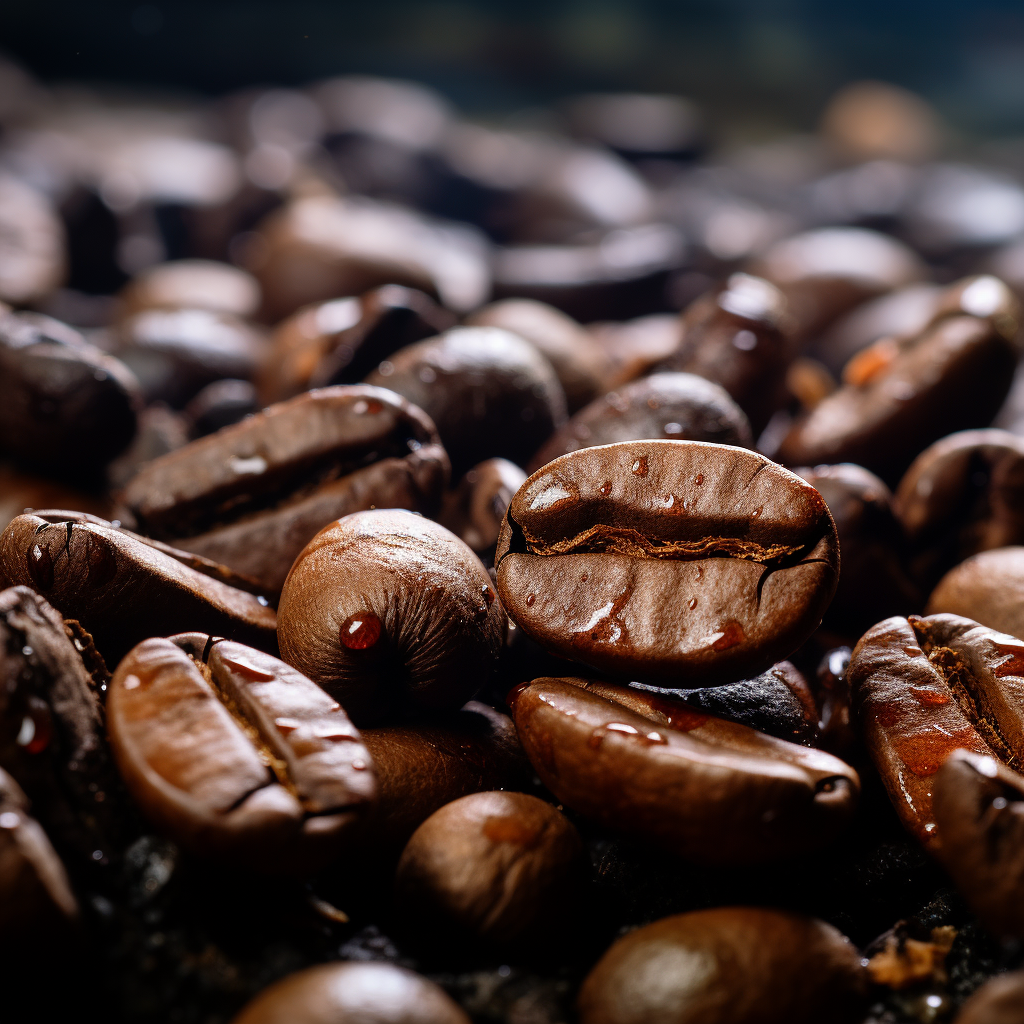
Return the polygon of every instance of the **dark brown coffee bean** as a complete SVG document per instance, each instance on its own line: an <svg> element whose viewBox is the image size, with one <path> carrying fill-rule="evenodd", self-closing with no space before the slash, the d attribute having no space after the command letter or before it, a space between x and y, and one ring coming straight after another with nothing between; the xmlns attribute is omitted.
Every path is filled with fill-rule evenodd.
<svg viewBox="0 0 1024 1024"><path fill-rule="evenodd" d="M484 792L467 795L440 808L417 829L403 851L396 873L396 895L402 915L425 929L433 937L446 924L461 933L501 944L540 938L542 929L556 926L561 915L567 911L582 870L583 846L575 827L553 806L533 796L520 793Z"/></svg>
<svg viewBox="0 0 1024 1024"><path fill-rule="evenodd" d="M125 519L133 522L139 531L229 566L260 581L270 594L278 592L296 556L315 534L334 519L370 507L404 507L435 515L447 477L447 461L433 425L423 412L392 393L378 388L356 386L321 389L280 404L146 465L124 490Z"/></svg>
<svg viewBox="0 0 1024 1024"><path fill-rule="evenodd" d="M111 748L126 785L142 811L175 841L201 855L231 858L232 862L271 871L308 871L329 862L343 849L349 831L377 796L372 759L343 709L311 681L286 664L254 648L208 637L198 656L199 644L193 634L178 638L145 640L122 660L111 681L106 708Z"/></svg>
<svg viewBox="0 0 1024 1024"><path fill-rule="evenodd" d="M1024 639L1024 546L989 550L969 558L953 568L940 580L928 600L926 611L929 615L946 612L972 619L993 629Z"/></svg>
<svg viewBox="0 0 1024 1024"><path fill-rule="evenodd" d="M607 672L646 682L677 681L682 673L696 686L731 682L761 671L793 652L817 626L836 586L838 549L834 524L819 494L799 478L752 451L698 442L645 440L580 450L555 460L526 481L511 503L497 548L497 585L508 614L530 637L550 652Z"/></svg>
<svg viewBox="0 0 1024 1024"><path fill-rule="evenodd" d="M16 517L0 537L0 574L8 583L23 585L39 592L66 617L80 622L95 637L97 646L109 663L114 665L130 648L145 638L196 629L273 651L277 649L275 613L264 600L197 571L167 552L129 533L75 516L49 515L45 518L34 514Z"/></svg>
<svg viewBox="0 0 1024 1024"><path fill-rule="evenodd" d="M758 1024L817 1024L861 1021L867 985L858 950L839 931L825 922L791 913L760 908L734 907L697 911L666 918L627 934L609 949L584 981L578 1001L581 1024Z"/></svg>
<svg viewBox="0 0 1024 1024"><path fill-rule="evenodd" d="M918 456L903 477L896 493L896 509L914 551L912 563L917 576L929 587L954 566L977 552L1024 543L1024 440L999 429L958 432L933 444Z"/></svg>
<svg viewBox="0 0 1024 1024"><path fill-rule="evenodd" d="M261 299L258 282L244 270L225 263L201 259L182 259L158 264L136 275L118 296L118 312L120 319L125 320L144 310L157 309L199 309L249 319L258 313Z"/></svg>
<svg viewBox="0 0 1024 1024"><path fill-rule="evenodd" d="M1001 936L1024 938L1024 778L992 757L957 751L950 756L935 776L933 799L934 817L941 839L936 853L971 907L989 930Z"/></svg>
<svg viewBox="0 0 1024 1024"><path fill-rule="evenodd" d="M995 977L983 984L964 1004L955 1020L955 1024L1016 1024L1024 1018L1024 973L1019 971Z"/></svg>
<svg viewBox="0 0 1024 1024"><path fill-rule="evenodd" d="M89 480L127 447L135 434L140 398L139 382L123 363L87 344L77 331L47 317L28 313L0 315L0 451L37 472Z"/></svg>
<svg viewBox="0 0 1024 1024"><path fill-rule="evenodd" d="M53 292L64 280L66 273L66 243L63 229L57 213L44 195L12 175L5 173L0 176L0 236L3 240L0 252L0 301L20 306L37 302Z"/></svg>
<svg viewBox="0 0 1024 1024"><path fill-rule="evenodd" d="M505 330L480 327L455 329L443 335L402 349L367 377L367 383L391 389L424 410L432 418L452 462L452 472L457 477L486 458L501 457L523 466L539 446L566 420L564 393L550 364L530 343Z"/></svg>
<svg viewBox="0 0 1024 1024"><path fill-rule="evenodd" d="M763 429L772 413L783 404L782 390L786 369L796 353L791 337L786 301L781 292L766 280L745 274L733 274L723 287L696 300L683 314L682 339L679 349L667 361L665 368L697 374L721 385L747 414L755 431Z"/></svg>
<svg viewBox="0 0 1024 1024"><path fill-rule="evenodd" d="M488 565L492 565L501 524L513 496L526 479L526 473L516 465L504 459L489 459L470 469L453 491L446 495L439 522L461 539Z"/></svg>
<svg viewBox="0 0 1024 1024"><path fill-rule="evenodd" d="M561 455L583 448L618 442L652 439L691 440L746 447L752 446L750 426L746 416L723 388L701 377L688 373L663 372L648 376L603 395L578 412L561 428L554 433L531 460L531 469L536 470Z"/></svg>
<svg viewBox="0 0 1024 1024"><path fill-rule="evenodd" d="M933 813L932 800L935 773L958 747L979 755L989 755L1015 768L1024 756L1024 642L956 615L941 614L927 617L889 618L867 631L854 650L847 674L865 743L904 826L926 845L942 841Z"/></svg>
<svg viewBox="0 0 1024 1024"><path fill-rule="evenodd" d="M409 970L385 962L336 963L317 966L286 977L259 995L234 1018L233 1024L470 1024L469 1017L435 984Z"/></svg>
<svg viewBox="0 0 1024 1024"><path fill-rule="evenodd" d="M564 390L569 414L573 414L598 397L604 391L605 355L580 324L552 306L528 299L507 299L482 308L465 320L468 325L500 328L516 334L533 344L552 365Z"/></svg>
<svg viewBox="0 0 1024 1024"><path fill-rule="evenodd" d="M588 329L591 336L604 353L607 362L606 385L610 388L617 388L649 373L672 356L679 347L682 336L681 320L676 314L658 313L640 317L623 323L603 323L591 324Z"/></svg>
<svg viewBox="0 0 1024 1024"><path fill-rule="evenodd" d="M232 425L262 410L255 386L249 381L233 379L222 379L207 385L189 402L183 413L189 424L189 434L192 439L205 436Z"/></svg>
<svg viewBox="0 0 1024 1024"><path fill-rule="evenodd" d="M781 740L632 690L592 683L598 692L562 679L539 679L514 694L513 714L520 740L540 778L563 803L609 827L666 848L693 861L704 863L754 863L784 856L829 842L850 819L859 793L859 777L848 765L831 755Z"/></svg>
<svg viewBox="0 0 1024 1024"><path fill-rule="evenodd" d="M442 526L401 509L358 512L326 527L300 552L283 587L279 611L279 639L283 657L336 697L360 725L413 710L419 713L458 708L488 681L505 638L505 616L485 568L466 545Z"/></svg>

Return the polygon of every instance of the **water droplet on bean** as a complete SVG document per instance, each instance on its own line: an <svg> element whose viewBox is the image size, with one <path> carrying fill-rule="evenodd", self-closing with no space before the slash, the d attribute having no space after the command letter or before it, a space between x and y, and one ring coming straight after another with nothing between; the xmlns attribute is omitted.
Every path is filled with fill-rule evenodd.
<svg viewBox="0 0 1024 1024"><path fill-rule="evenodd" d="M379 640L382 628L379 618L371 612L360 612L348 617L340 628L340 642L346 648L352 650L363 650L374 646Z"/></svg>

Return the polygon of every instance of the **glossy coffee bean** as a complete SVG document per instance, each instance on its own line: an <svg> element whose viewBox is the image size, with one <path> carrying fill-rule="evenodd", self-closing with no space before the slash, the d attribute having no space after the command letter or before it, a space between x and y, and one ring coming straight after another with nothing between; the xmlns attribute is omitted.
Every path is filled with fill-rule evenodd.
<svg viewBox="0 0 1024 1024"><path fill-rule="evenodd" d="M421 411L385 389L357 386L324 389L301 395L197 441L143 467L123 491L124 520L133 522L139 531L227 565L260 581L270 594L278 592L295 558L316 532L337 517L371 507L404 507L435 514L447 476L447 461L432 423Z"/></svg>
<svg viewBox="0 0 1024 1024"><path fill-rule="evenodd" d="M299 554L284 585L279 610L279 639L283 657L336 697L361 725L414 710L419 713L458 708L487 681L505 639L505 617L486 570L465 543L436 523L400 509L357 512L323 529Z"/></svg>
<svg viewBox="0 0 1024 1024"><path fill-rule="evenodd" d="M252 648L200 634L185 634L178 637L143 641L121 661L110 684L106 708L110 745L125 784L143 813L175 841L200 855L229 858L234 863L274 871L308 871L329 862L343 849L347 834L377 796L372 758L343 709L317 686L287 664Z"/></svg>
<svg viewBox="0 0 1024 1024"><path fill-rule="evenodd" d="M39 592L67 618L79 621L95 638L97 647L110 664L116 664L130 648L147 637L196 629L276 652L276 615L264 600L196 570L174 556L165 546L158 548L133 535L77 516L56 514L17 516L0 537L0 575L10 584L24 585Z"/></svg>
<svg viewBox="0 0 1024 1024"><path fill-rule="evenodd" d="M552 366L531 344L506 330L479 327L453 329L444 335L403 348L367 377L367 383L393 390L426 412L433 419L452 464L452 471L457 477L485 458L502 457L523 466L547 437L565 421L565 397Z"/></svg>
<svg viewBox="0 0 1024 1024"><path fill-rule="evenodd" d="M327 963L289 976L260 994L234 1018L233 1024L469 1024L469 1018L438 986L413 972L388 963Z"/></svg>
<svg viewBox="0 0 1024 1024"><path fill-rule="evenodd" d="M1013 764L1024 754L1024 642L959 616L940 614L926 617L890 618L869 629L854 650L847 674L865 743L903 825L926 845L943 842L931 805L936 773L957 748Z"/></svg>
<svg viewBox="0 0 1024 1024"><path fill-rule="evenodd" d="M466 796L439 809L416 830L404 850L396 871L396 896L403 915L435 935L444 922L460 933L500 944L540 937L541 928L556 926L562 914L568 910L582 871L583 846L575 827L553 806L533 796L520 793L482 792Z"/></svg>
<svg viewBox="0 0 1024 1024"><path fill-rule="evenodd" d="M999 975L986 982L965 1002L955 1020L955 1024L1015 1024L1024 1018L1024 973L1019 971L1003 975Z"/></svg>
<svg viewBox="0 0 1024 1024"><path fill-rule="evenodd" d="M526 473L516 465L504 459L488 459L469 470L455 489L446 495L440 519L443 525L466 543L487 565L491 565L502 522L513 496L526 479Z"/></svg>
<svg viewBox="0 0 1024 1024"><path fill-rule="evenodd" d="M793 652L817 626L836 586L838 550L834 524L819 494L799 478L751 451L699 442L641 441L584 449L559 458L529 478L510 504L497 549L497 585L508 613L523 631L548 651L610 673L646 682L675 682L683 675L694 686L732 682L761 671Z"/></svg>
<svg viewBox="0 0 1024 1024"><path fill-rule="evenodd" d="M1017 546L986 551L966 559L952 569L939 581L929 598L926 607L927 614L950 613L972 619L988 627L1024 639L1024 547Z"/></svg>
<svg viewBox="0 0 1024 1024"><path fill-rule="evenodd" d="M657 845L698 863L757 863L828 843L850 819L859 790L859 779L851 767L834 757L632 690L545 677L514 694L513 714L520 740L541 780L564 804L610 828Z"/></svg>
<svg viewBox="0 0 1024 1024"><path fill-rule="evenodd" d="M531 469L538 469L559 456L583 448L618 442L653 439L691 440L746 447L753 445L748 418L723 388L695 374L671 372L663 372L650 375L605 394L582 409L550 437L531 461Z"/></svg>
<svg viewBox="0 0 1024 1024"><path fill-rule="evenodd" d="M1020 938L1024 933L1024 778L992 757L960 751L953 753L935 776L933 799L934 816L941 839L937 852L940 860L973 910L989 930L999 935Z"/></svg>
<svg viewBox="0 0 1024 1024"><path fill-rule="evenodd" d="M585 980L578 1001L581 1024L820 1024L825 1021L852 1023L861 1020L866 991L866 981L857 948L838 931L825 922L782 911L745 907L696 911L662 919L628 934L611 946Z"/></svg>
<svg viewBox="0 0 1024 1024"><path fill-rule="evenodd" d="M54 291L64 280L67 268L66 239L58 214L44 195L13 175L5 173L0 176L0 236L3 240L0 252L0 301L21 306L39 301Z"/></svg>
<svg viewBox="0 0 1024 1024"><path fill-rule="evenodd" d="M259 286L255 278L240 268L212 260L194 259L181 259L158 264L136 275L118 296L118 314L121 319L126 319L139 312L150 309L199 309L249 319L258 313L261 299Z"/></svg>

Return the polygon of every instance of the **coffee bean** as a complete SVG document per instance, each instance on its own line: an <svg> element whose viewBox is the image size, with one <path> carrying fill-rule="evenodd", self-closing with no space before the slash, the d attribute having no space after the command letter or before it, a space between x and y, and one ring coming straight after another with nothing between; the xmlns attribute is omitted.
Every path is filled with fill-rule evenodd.
<svg viewBox="0 0 1024 1024"><path fill-rule="evenodd" d="M97 646L109 663L114 665L133 645L150 636L197 629L276 651L276 615L265 601L188 566L163 545L158 548L134 535L97 522L83 521L81 516L56 514L17 516L0 537L0 575L11 584L24 585L39 592L66 617L77 620L95 637Z"/></svg>
<svg viewBox="0 0 1024 1024"><path fill-rule="evenodd" d="M436 512L447 476L447 461L431 421L418 409L384 389L361 386L321 389L277 405L146 465L123 491L124 516L143 532L224 564L261 581L268 593L277 593L297 555L316 532L341 515L375 506L407 507L430 514Z"/></svg>
<svg viewBox="0 0 1024 1024"><path fill-rule="evenodd" d="M854 1023L862 1019L867 986L858 951L840 932L825 922L782 911L745 907L697 911L669 917L636 930L615 942L585 979L578 1001L581 1024L648 1024L652 1022L685 1021L694 1024L819 1024L826 1021Z"/></svg>
<svg viewBox="0 0 1024 1024"><path fill-rule="evenodd" d="M508 331L480 327L454 329L444 335L403 348L366 378L367 383L391 389L424 410L432 418L451 459L456 478L477 463L491 457L501 457L523 466L544 440L566 420L564 393L550 364L532 345Z"/></svg>
<svg viewBox="0 0 1024 1024"><path fill-rule="evenodd" d="M526 479L525 471L505 459L490 459L479 464L468 471L455 489L446 495L439 522L461 539L488 565L493 564L494 553L502 521L514 494Z"/></svg>
<svg viewBox="0 0 1024 1024"><path fill-rule="evenodd" d="M559 456L578 449L618 442L650 439L693 440L745 447L752 447L750 426L746 416L723 388L694 374L663 372L651 375L607 393L582 409L550 437L529 464L534 471Z"/></svg>
<svg viewBox="0 0 1024 1024"><path fill-rule="evenodd" d="M538 798L521 793L483 792L465 796L440 808L417 829L404 849L396 874L396 896L402 915L420 926L426 936L435 937L445 924L462 933L500 944L542 939L541 929L556 927L562 915L571 909L571 898L582 873L583 847L576 829L558 810Z"/></svg>
<svg viewBox="0 0 1024 1024"><path fill-rule="evenodd" d="M940 580L928 600L926 608L927 614L950 613L972 619L988 627L1024 639L1024 547L1016 546L985 551L966 559L952 569Z"/></svg>
<svg viewBox="0 0 1024 1024"><path fill-rule="evenodd" d="M860 787L856 772L837 758L632 690L549 678L537 680L514 694L513 715L521 742L541 780L563 803L602 824L701 863L751 863L776 858L828 843L850 819Z"/></svg>
<svg viewBox="0 0 1024 1024"><path fill-rule="evenodd" d="M349 831L377 796L372 758L343 709L311 681L286 664L251 647L198 634L143 641L122 660L114 674L107 699L107 721L111 747L124 781L142 811L175 841L202 856L214 856L269 871L307 871L326 864L343 849Z"/></svg>
<svg viewBox="0 0 1024 1024"><path fill-rule="evenodd" d="M964 1004L955 1020L955 1024L1017 1024L1024 1016L1024 972L1017 972L996 976L980 987Z"/></svg>
<svg viewBox="0 0 1024 1024"><path fill-rule="evenodd" d="M206 386L189 402L183 413L189 424L189 434L192 439L208 435L242 420L261 411L261 405L254 385L248 381L233 379L220 379Z"/></svg>
<svg viewBox="0 0 1024 1024"><path fill-rule="evenodd" d="M201 259L181 259L157 264L139 273L123 288L118 297L118 318L125 320L144 310L155 309L181 309L206 310L242 318L251 318L257 314L260 304L260 289L255 279L242 269L218 261Z"/></svg>
<svg viewBox="0 0 1024 1024"><path fill-rule="evenodd" d="M505 637L505 617L485 568L464 543L439 525L403 510L392 509L355 513L323 529L298 556L282 589L278 635L284 657L342 702L359 725L414 711L420 713L458 708L488 680Z"/></svg>
<svg viewBox="0 0 1024 1024"><path fill-rule="evenodd" d="M138 418L138 428L132 444L107 467L107 478L111 489L115 494L132 479L144 464L185 446L189 440L189 423L183 413L173 410L161 403L156 403L143 409ZM50 507L68 507L67 503L51 503ZM71 507L76 509L82 507L72 503Z"/></svg>
<svg viewBox="0 0 1024 1024"><path fill-rule="evenodd" d="M469 1024L469 1018L438 986L413 972L387 963L334 963L314 967L289 976L264 991L234 1018L233 1024L326 1024L330 1022L358 1022L362 1024Z"/></svg>
<svg viewBox="0 0 1024 1024"><path fill-rule="evenodd" d="M646 440L581 450L555 460L526 481L511 503L497 548L497 585L508 614L531 637L550 652L607 672L646 682L676 681L682 672L694 686L731 682L761 671L793 652L816 627L836 587L838 550L834 524L819 494L796 476L751 451L698 442Z"/></svg>
<svg viewBox="0 0 1024 1024"><path fill-rule="evenodd" d="M1015 768L1024 754L1024 642L956 615L941 614L925 617L889 618L867 631L855 648L847 674L865 743L903 825L927 846L942 841L931 805L935 774L956 748L992 757Z"/></svg>
<svg viewBox="0 0 1024 1024"><path fill-rule="evenodd" d="M859 738L852 719L852 700L847 676L852 653L850 647L842 646L826 652L818 667L815 680L815 697L819 710L819 741L822 748L845 759L856 747Z"/></svg>

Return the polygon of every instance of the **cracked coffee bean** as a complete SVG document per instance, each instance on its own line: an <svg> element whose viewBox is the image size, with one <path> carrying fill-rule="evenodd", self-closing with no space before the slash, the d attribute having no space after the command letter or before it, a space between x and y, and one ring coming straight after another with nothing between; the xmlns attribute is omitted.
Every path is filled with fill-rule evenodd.
<svg viewBox="0 0 1024 1024"><path fill-rule="evenodd" d="M202 856L213 856L267 871L311 871L328 863L344 849L349 834L376 797L376 780L371 756L341 706L294 668L253 648L202 634L186 634L168 639L147 639L122 659L111 681L106 708L111 748L125 784L145 815L179 844Z"/></svg>
<svg viewBox="0 0 1024 1024"><path fill-rule="evenodd" d="M609 949L584 981L578 1001L580 1024L666 1024L685 1021L690 1024L850 1024L862 1021L867 985L857 948L829 923L791 913L747 906L697 911L665 918L625 935Z"/></svg>
<svg viewBox="0 0 1024 1024"><path fill-rule="evenodd" d="M942 835L933 813L932 800L936 773L956 748L991 757L1017 769L1024 757L1024 642L956 615L940 614L926 617L890 618L869 629L855 648L847 674L865 744L904 826L926 845L942 844Z"/></svg>
<svg viewBox="0 0 1024 1024"><path fill-rule="evenodd" d="M817 627L834 591L838 575L838 546L834 523L820 494L799 478L752 451L698 442L642 441L585 449L560 457L528 479L510 504L496 552L497 584L506 611L524 632L549 652L608 673L663 685L684 678L694 686L724 684L764 670L793 652Z"/></svg>
<svg viewBox="0 0 1024 1024"><path fill-rule="evenodd" d="M838 758L629 689L583 680L539 679L514 693L513 715L522 744L542 781L563 803L613 829L646 840L698 863L755 863L826 845L849 822L859 793L858 774Z"/></svg>
<svg viewBox="0 0 1024 1024"><path fill-rule="evenodd" d="M404 507L432 515L437 511L448 474L448 462L431 421L418 409L390 391L366 386L341 386L307 393L194 442L144 466L123 491L124 517L143 533L228 566L260 581L268 594L278 593L296 557L318 531L337 518L371 507Z"/></svg>
<svg viewBox="0 0 1024 1024"><path fill-rule="evenodd" d="M278 636L283 657L336 697L361 726L412 712L419 714L457 708L489 681L505 639L506 619L485 567L466 545L442 526L401 509L357 512L321 530L296 559L282 590Z"/></svg>
<svg viewBox="0 0 1024 1024"><path fill-rule="evenodd" d="M928 600L926 614L950 613L972 619L988 627L1024 639L1024 547L1016 546L985 551L966 559L952 569L940 580Z"/></svg>

